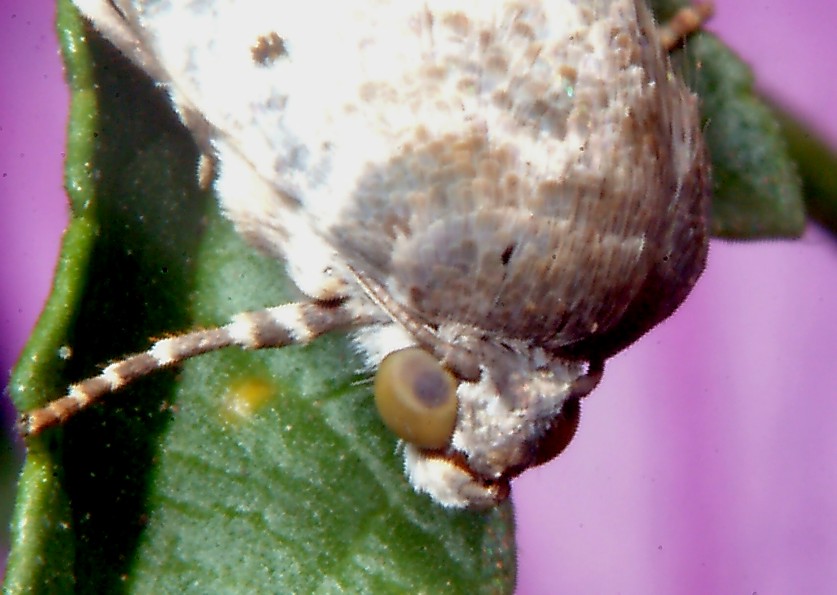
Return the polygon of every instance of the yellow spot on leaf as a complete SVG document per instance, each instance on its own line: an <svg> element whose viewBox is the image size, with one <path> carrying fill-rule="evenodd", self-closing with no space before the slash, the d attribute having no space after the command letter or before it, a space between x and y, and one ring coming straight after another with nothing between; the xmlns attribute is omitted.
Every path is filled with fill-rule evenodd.
<svg viewBox="0 0 837 595"><path fill-rule="evenodd" d="M248 420L268 404L277 394L275 385L260 378L248 378L230 384L223 397L223 406L222 413L224 418L228 421L238 422Z"/></svg>

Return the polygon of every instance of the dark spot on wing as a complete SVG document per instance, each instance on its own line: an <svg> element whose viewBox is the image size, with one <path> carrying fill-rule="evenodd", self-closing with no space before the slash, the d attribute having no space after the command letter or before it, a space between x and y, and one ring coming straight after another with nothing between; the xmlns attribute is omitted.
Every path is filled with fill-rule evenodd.
<svg viewBox="0 0 837 595"><path fill-rule="evenodd" d="M284 39L275 32L258 37L256 44L251 49L254 62L263 66L268 66L278 59L288 55L287 48Z"/></svg>
<svg viewBox="0 0 837 595"><path fill-rule="evenodd" d="M508 264L510 260L515 248L515 244L509 244L504 250L501 255L501 261L504 266Z"/></svg>

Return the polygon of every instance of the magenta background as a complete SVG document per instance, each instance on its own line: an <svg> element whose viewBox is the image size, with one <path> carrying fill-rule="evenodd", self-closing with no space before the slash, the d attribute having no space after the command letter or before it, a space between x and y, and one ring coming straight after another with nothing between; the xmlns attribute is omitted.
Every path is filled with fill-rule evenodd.
<svg viewBox="0 0 837 595"><path fill-rule="evenodd" d="M815 227L799 242L713 243L707 271L691 297L674 318L610 363L602 385L587 401L580 431L569 451L550 465L531 471L515 483L520 558L519 595L555 593L837 593L837 321L837 241ZM0 364L5 379L46 297L67 211L62 184L63 147L68 98L57 53L52 0L2 0L0 7ZM760 87L800 115L837 149L837 44L834 40L837 5L826 0L716 0L717 14L710 26L754 66Z"/></svg>

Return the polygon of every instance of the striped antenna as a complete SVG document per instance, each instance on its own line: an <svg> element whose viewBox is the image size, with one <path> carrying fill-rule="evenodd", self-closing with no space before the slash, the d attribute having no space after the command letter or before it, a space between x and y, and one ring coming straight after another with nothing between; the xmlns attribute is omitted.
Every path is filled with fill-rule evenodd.
<svg viewBox="0 0 837 595"><path fill-rule="evenodd" d="M251 350L266 348L277 348L295 344L305 344L328 332L370 324L372 320L352 313L342 302L312 302L286 304L261 310L241 313L233 317L230 323L220 327L198 330L156 341L147 351L126 357L109 365L99 374L71 385L66 395L50 402L43 407L23 413L18 422L18 430L23 437L34 436L53 426L63 424L76 413L95 403L107 394L115 392L134 381L156 371L176 365L195 356L233 346Z"/></svg>

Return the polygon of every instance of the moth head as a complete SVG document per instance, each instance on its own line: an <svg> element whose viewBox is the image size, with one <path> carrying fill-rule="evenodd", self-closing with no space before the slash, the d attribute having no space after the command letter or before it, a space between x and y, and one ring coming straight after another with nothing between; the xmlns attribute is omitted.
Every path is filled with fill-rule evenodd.
<svg viewBox="0 0 837 595"><path fill-rule="evenodd" d="M458 508L482 508L494 506L507 498L511 479L529 467L546 462L561 452L573 438L579 417L579 399L593 388L600 372L593 372L582 364L547 359L542 352L531 353L523 348L483 346L477 378L464 380L434 355L419 347L410 347L390 353L380 364L375 379L375 401L384 423L403 441L405 471L414 488L446 506Z"/></svg>

